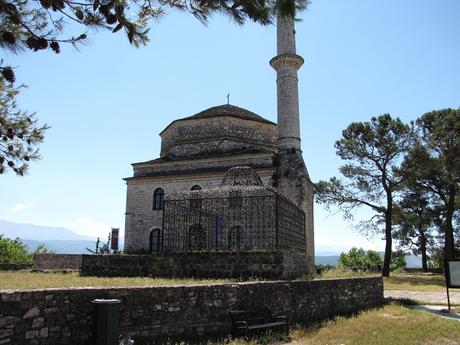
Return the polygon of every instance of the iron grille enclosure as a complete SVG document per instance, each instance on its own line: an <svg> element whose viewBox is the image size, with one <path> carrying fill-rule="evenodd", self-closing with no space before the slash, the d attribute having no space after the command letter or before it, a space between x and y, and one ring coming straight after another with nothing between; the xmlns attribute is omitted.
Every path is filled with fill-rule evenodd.
<svg viewBox="0 0 460 345"><path fill-rule="evenodd" d="M224 185L218 188L193 191L177 192L166 197L164 207L162 243L163 251L170 252L210 252L233 251L243 252L248 251L292 251L302 253L306 252L305 213L299 208L275 189L270 187L236 184L238 185Z"/></svg>

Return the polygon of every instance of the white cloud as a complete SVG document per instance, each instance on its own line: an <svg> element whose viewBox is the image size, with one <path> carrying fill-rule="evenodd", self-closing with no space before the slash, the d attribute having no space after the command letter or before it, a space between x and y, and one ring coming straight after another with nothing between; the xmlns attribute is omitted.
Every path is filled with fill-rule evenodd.
<svg viewBox="0 0 460 345"><path fill-rule="evenodd" d="M8 211L13 212L17 212L34 206L36 205L32 202L28 202L30 203L19 203L12 207L8 209Z"/></svg>
<svg viewBox="0 0 460 345"><path fill-rule="evenodd" d="M82 235L93 237L99 237L102 239L106 239L108 235L111 230L111 226L95 219L91 217L80 217L70 224L65 227L67 227Z"/></svg>

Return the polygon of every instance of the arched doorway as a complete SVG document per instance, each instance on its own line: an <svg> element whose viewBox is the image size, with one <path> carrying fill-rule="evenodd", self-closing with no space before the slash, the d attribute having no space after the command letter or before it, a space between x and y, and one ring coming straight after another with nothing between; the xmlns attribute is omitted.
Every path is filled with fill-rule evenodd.
<svg viewBox="0 0 460 345"><path fill-rule="evenodd" d="M161 249L161 230L159 229L152 229L149 236L150 242L150 252L159 252Z"/></svg>
<svg viewBox="0 0 460 345"><path fill-rule="evenodd" d="M241 226L233 226L233 227L229 229L227 239L228 250L233 251L239 251L241 247L241 233L242 229Z"/></svg>

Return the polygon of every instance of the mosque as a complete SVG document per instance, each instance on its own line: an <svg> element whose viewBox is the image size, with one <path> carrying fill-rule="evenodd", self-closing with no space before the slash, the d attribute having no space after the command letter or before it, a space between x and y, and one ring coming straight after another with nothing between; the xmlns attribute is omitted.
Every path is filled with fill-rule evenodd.
<svg viewBox="0 0 460 345"><path fill-rule="evenodd" d="M314 269L313 185L310 179L302 156L300 133L297 71L303 63L303 58L296 54L294 23L293 18L278 16L277 25L277 56L269 60L277 75L277 124L248 110L229 104L212 107L193 115L175 120L161 132L161 152L159 158L133 164L133 176L125 179L127 186L125 233L125 254L158 253L224 253L263 252L270 251L296 254L308 272Z"/></svg>

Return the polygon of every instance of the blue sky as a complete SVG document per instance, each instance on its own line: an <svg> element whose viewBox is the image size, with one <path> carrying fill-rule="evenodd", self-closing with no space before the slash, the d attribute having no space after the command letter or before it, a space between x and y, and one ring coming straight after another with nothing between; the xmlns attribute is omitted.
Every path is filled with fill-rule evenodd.
<svg viewBox="0 0 460 345"><path fill-rule="evenodd" d="M139 49L132 48L122 33L88 33L92 43L77 50L65 46L59 56L49 52L29 53L19 56L3 55L5 62L18 66L17 79L29 86L20 96L21 108L36 111L40 122L51 125L41 149L43 160L31 164L30 174L22 179L10 173L0 178L0 219L41 225L64 226L86 235L106 236L111 226L124 227L124 215L126 187L122 178L132 175L130 163L156 158L160 149L159 132L175 119L191 115L206 108L225 103L229 92L231 103L251 110L276 122L276 92L275 73L267 62L276 54L275 26L264 27L251 23L238 27L226 17L215 16L206 27L190 15L173 11L157 23L152 23L150 45ZM386 112L410 122L425 112L446 107L460 107L460 1L394 0L384 1L344 0L313 0L309 9L301 14L302 22L297 23L297 51L306 61L299 74L302 149L312 180L326 179L336 174L341 163L333 147L341 132L351 121L364 121ZM317 205L315 211L316 241L318 249L343 250L355 245L383 250L383 241L369 241L355 232L339 215L329 215Z"/></svg>

